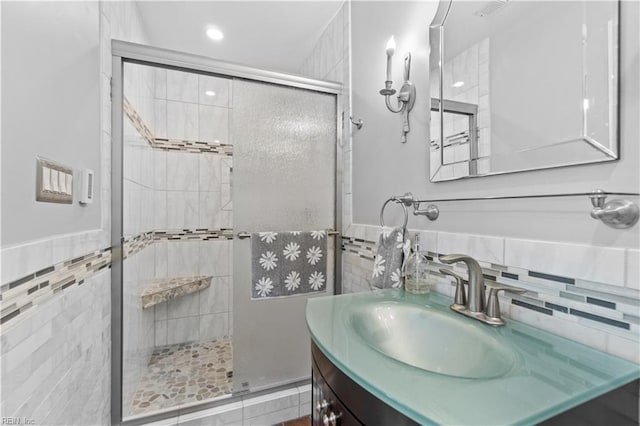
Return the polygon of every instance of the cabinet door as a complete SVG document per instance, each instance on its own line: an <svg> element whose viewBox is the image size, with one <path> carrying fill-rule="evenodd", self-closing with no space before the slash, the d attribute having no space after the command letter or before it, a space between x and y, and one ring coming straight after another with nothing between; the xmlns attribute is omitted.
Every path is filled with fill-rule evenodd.
<svg viewBox="0 0 640 426"><path fill-rule="evenodd" d="M332 391L319 373L315 363L313 363L312 374L312 426L339 426L358 426L362 425L342 403Z"/></svg>

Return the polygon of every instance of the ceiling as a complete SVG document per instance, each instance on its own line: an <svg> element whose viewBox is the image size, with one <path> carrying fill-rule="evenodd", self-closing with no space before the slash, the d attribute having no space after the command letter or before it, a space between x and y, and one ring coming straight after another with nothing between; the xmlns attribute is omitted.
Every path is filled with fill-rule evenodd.
<svg viewBox="0 0 640 426"><path fill-rule="evenodd" d="M343 1L233 1L141 1L137 2L151 45L164 48L181 51L270 70L298 73L305 58L309 56L324 30L343 4ZM208 38L205 33L206 29L213 25L224 32L224 39L216 42Z"/></svg>

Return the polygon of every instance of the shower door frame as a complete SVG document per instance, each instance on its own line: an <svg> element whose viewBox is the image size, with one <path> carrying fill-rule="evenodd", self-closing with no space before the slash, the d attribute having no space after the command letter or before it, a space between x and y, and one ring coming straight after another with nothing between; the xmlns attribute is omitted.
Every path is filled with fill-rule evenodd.
<svg viewBox="0 0 640 426"><path fill-rule="evenodd" d="M223 77L237 78L335 95L336 99L335 196L334 229L339 232L334 238L334 294L341 293L342 258L341 253L343 182L343 140L342 85L338 83L313 79L297 75L265 70L181 52L117 40L111 40L112 61L111 102L112 125L111 146L111 185L111 246L112 252L111 287L111 423L118 425L125 424L130 425L176 416L185 412L184 407L123 420L122 392L123 368L123 217L123 164L124 160L123 137L123 88L124 63L131 63ZM216 402L205 402L189 407L187 411L195 411L220 404ZM223 402L234 401L233 396Z"/></svg>

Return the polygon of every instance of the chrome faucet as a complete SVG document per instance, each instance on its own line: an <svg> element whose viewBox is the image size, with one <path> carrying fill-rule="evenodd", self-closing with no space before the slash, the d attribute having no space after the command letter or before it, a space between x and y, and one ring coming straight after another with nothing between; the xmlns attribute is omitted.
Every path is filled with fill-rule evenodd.
<svg viewBox="0 0 640 426"><path fill-rule="evenodd" d="M438 257L440 261L447 264L462 262L466 264L468 269L468 291L467 304L466 306L470 313L483 313L485 309L485 285L482 270L478 262L470 256L462 254L450 254Z"/></svg>
<svg viewBox="0 0 640 426"><path fill-rule="evenodd" d="M470 256L461 254L440 255L439 260L446 264L461 262L466 263L468 270L468 297L465 297L463 281L462 277L451 271L444 269L439 270L442 273L454 277L456 281L456 294L454 303L450 306L452 310L491 325L504 325L504 321L501 317L498 296L499 291L521 294L527 291L521 288L507 286L495 283L490 285L489 302L485 297L485 284L482 270L478 262Z"/></svg>

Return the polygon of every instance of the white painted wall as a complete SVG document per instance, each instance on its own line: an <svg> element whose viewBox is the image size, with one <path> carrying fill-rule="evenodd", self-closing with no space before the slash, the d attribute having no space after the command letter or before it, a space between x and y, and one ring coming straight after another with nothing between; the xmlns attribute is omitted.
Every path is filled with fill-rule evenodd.
<svg viewBox="0 0 640 426"><path fill-rule="evenodd" d="M428 136L428 28L437 5L437 2L352 2L352 84L353 116L364 118L365 124L361 131L353 131L353 222L377 225L381 205L389 196L410 191L418 198L439 198L542 193L585 192L597 188L613 191L638 192L640 175L638 161L640 155L638 118L639 80L639 6L637 2L624 1L621 6L620 79L620 130L621 160L614 162L512 174L441 183L429 183ZM638 227L624 231L614 230L589 217L590 203L587 197L566 199L538 199L534 200L438 203L442 214L435 223L422 217L410 219L411 228L568 242L621 247L639 247ZM394 87L398 87L402 57L408 49L412 52L412 80L417 86L417 102L411 114L411 131L406 144L400 144L401 117L387 112L382 96L377 93L384 83L386 41L394 33L397 45L394 61Z"/></svg>

